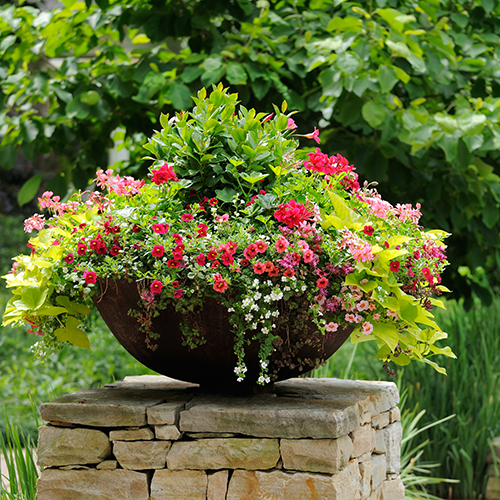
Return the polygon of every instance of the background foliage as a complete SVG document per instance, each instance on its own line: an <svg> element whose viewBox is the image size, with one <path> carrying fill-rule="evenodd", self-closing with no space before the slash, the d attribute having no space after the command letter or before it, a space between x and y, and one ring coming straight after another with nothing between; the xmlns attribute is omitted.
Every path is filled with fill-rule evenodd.
<svg viewBox="0 0 500 500"><path fill-rule="evenodd" d="M360 2L340 0L160 0L65 0L63 9L41 12L25 3L19 6L10 2L0 8L0 155L2 182L0 205L4 211L14 209L13 194L25 205L41 186L63 195L69 187L85 188L97 167L107 167L107 150L118 140L130 153L130 161L121 162L122 172L145 173L140 146L157 125L159 113L190 108L191 97L200 87L221 81L239 93L244 106L272 111L272 104L287 100L291 109L296 109L300 133L307 133L319 126L325 152L345 154L367 180L379 180L381 193L391 202L422 202L427 227L440 227L453 232L449 254L452 265L447 282L456 294L469 297L472 289L488 302L500 278L499 209L500 86L496 80L500 67L500 6L493 0L372 0Z"/></svg>

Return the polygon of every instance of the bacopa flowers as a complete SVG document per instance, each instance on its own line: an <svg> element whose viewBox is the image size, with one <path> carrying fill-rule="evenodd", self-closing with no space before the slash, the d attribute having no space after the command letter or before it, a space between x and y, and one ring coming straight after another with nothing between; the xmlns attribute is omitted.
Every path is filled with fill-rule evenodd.
<svg viewBox="0 0 500 500"><path fill-rule="evenodd" d="M76 194L65 203L48 191L38 201L47 214L31 216L24 225L27 232L39 231L30 240L31 255L19 256L6 279L15 292L4 316L4 323L27 323L34 332L43 332L44 351L60 344L62 340L77 343L81 335L58 337L62 325L81 325L92 297L102 295L111 282L122 279L135 281L140 299L134 316L149 348L154 349L154 339L164 333L152 331L152 318L171 305L186 318L182 326L185 343L194 350L201 340L189 318L210 299L227 310L237 362L234 371L238 381L246 377L245 347L254 340L259 345L260 371L255 380L266 383L276 377L275 357L281 357L280 363L311 369L316 361L293 358L299 345L321 346L326 340L350 331L352 342L371 340L379 342L378 356L385 364L389 361L405 364L411 359L421 360L435 352L450 355L449 351L432 345L442 335L430 309L441 302L433 299L444 290L440 275L447 264L443 231L425 231L420 225L421 207L406 204L390 205L371 187L360 187L354 166L340 154L328 156L318 148L309 153L299 151L297 138L319 142L319 130L299 135L293 118L278 111L252 122L266 146L265 161L239 156L240 146L227 151L212 150L218 161L199 156L196 170L189 167L196 149L181 148L180 138L189 136L203 114L192 120L180 115L161 132L161 141L151 141L148 148L157 158L146 181L101 170L96 173L97 190L84 195ZM246 117L234 111L234 100L228 101L224 120L219 116L225 106L213 107L218 126L210 128L222 149L231 137L237 144L238 136L223 128L230 122L239 127ZM23 289L39 282L40 298L23 304Z"/></svg>

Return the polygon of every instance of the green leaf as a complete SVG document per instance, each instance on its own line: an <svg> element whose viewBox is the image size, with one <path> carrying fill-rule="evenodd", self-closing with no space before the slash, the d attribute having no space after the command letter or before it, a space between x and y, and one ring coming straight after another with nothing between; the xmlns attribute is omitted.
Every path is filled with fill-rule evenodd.
<svg viewBox="0 0 500 500"><path fill-rule="evenodd" d="M222 190L216 190L216 194L218 199L225 202L230 203L236 195L237 193L234 189L227 187L226 187Z"/></svg>
<svg viewBox="0 0 500 500"><path fill-rule="evenodd" d="M339 54L337 60L337 64L338 68L348 75L355 74L361 66L362 64L358 57L352 53L347 52Z"/></svg>
<svg viewBox="0 0 500 500"><path fill-rule="evenodd" d="M66 114L68 118L72 118L76 117L80 120L84 120L88 117L90 110L87 104L81 102L80 97L75 97L67 104L66 109Z"/></svg>
<svg viewBox="0 0 500 500"><path fill-rule="evenodd" d="M69 314L74 315L80 314L87 315L91 312L90 308L83 304L73 302L66 296L59 296L56 298L56 302L67 310Z"/></svg>
<svg viewBox="0 0 500 500"><path fill-rule="evenodd" d="M8 170L12 169L14 167L17 155L17 149L13 143L9 143L0 149L0 165L3 169Z"/></svg>
<svg viewBox="0 0 500 500"><path fill-rule="evenodd" d="M184 110L189 108L192 104L191 91L188 86L178 80L174 80L171 85L168 92L168 97L175 109L179 110Z"/></svg>
<svg viewBox="0 0 500 500"><path fill-rule="evenodd" d="M352 31L359 31L362 27L363 23L360 19L348 16L344 18L339 17L335 17L331 20L327 26L327 31L345 31L343 30Z"/></svg>
<svg viewBox="0 0 500 500"><path fill-rule="evenodd" d="M459 127L462 131L468 135L474 135L479 133L483 130L485 123L487 119L486 115L479 113L468 113L459 115L457 119L457 123Z"/></svg>
<svg viewBox="0 0 500 500"><path fill-rule="evenodd" d="M99 93L93 90L92 90L85 92L80 95L80 101L85 104L92 106L96 104L100 101L101 97L100 97Z"/></svg>
<svg viewBox="0 0 500 500"><path fill-rule="evenodd" d="M244 68L240 63L235 62L231 62L227 64L226 71L226 77L228 81L231 85L245 85L247 82L247 74Z"/></svg>
<svg viewBox="0 0 500 500"><path fill-rule="evenodd" d="M374 324L373 334L378 338L387 344L392 352L396 348L399 342L398 329L394 323L387 323L382 321L377 324Z"/></svg>
<svg viewBox="0 0 500 500"><path fill-rule="evenodd" d="M32 200L36 195L41 183L43 176L42 174L36 174L23 184L18 194L17 198L19 206L23 206Z"/></svg>
<svg viewBox="0 0 500 500"><path fill-rule="evenodd" d="M397 76L396 72L392 66L383 65L379 70L378 75L378 79L382 92L386 93L391 91L394 86L399 80L398 76Z"/></svg>
<svg viewBox="0 0 500 500"><path fill-rule="evenodd" d="M86 348L90 350L90 345L89 340L87 336L78 326L82 323L73 316L68 316L65 327L58 329L54 331L55 336L62 342L69 342L77 346Z"/></svg>
<svg viewBox="0 0 500 500"><path fill-rule="evenodd" d="M138 34L140 35L136 35L132 40L132 45L146 44L151 42L150 38L147 35L143 34Z"/></svg>
<svg viewBox="0 0 500 500"><path fill-rule="evenodd" d="M491 201L484 207L482 220L487 227L491 229L495 226L499 219L500 215L499 206Z"/></svg>
<svg viewBox="0 0 500 500"><path fill-rule="evenodd" d="M21 292L21 298L23 303L31 310L35 310L41 306L44 303L48 293L48 288L44 292L37 286L29 286L23 288Z"/></svg>
<svg viewBox="0 0 500 500"><path fill-rule="evenodd" d="M387 114L386 108L382 104L378 102L372 101L367 101L363 106L361 111L362 115L365 120L371 127L376 128L382 124Z"/></svg>

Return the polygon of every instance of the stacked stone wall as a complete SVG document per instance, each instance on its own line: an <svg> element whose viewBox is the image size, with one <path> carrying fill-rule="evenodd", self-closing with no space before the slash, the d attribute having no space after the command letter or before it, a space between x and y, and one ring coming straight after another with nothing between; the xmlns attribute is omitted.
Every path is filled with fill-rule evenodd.
<svg viewBox="0 0 500 500"><path fill-rule="evenodd" d="M400 413L397 407L398 393L393 383L344 381L333 379L295 379L275 384L275 393L242 397L202 394L197 386L158 376L133 377L104 388L77 392L41 406L41 415L48 424L40 428L37 463L44 468L37 485L37 500L369 500L404 500L404 488L399 476L401 435Z"/></svg>

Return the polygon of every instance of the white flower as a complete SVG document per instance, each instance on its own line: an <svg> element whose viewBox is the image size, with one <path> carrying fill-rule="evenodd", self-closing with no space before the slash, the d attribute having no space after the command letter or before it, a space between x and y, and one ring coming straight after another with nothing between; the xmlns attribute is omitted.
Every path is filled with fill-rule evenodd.
<svg viewBox="0 0 500 500"><path fill-rule="evenodd" d="M245 316L245 321L249 322L252 321L253 318L252 314L247 313Z"/></svg>
<svg viewBox="0 0 500 500"><path fill-rule="evenodd" d="M269 333L269 329L267 327L263 327L261 331L263 332L261 333L267 334Z"/></svg>
<svg viewBox="0 0 500 500"><path fill-rule="evenodd" d="M260 376L258 380L258 383L263 384L264 384L266 379L264 378L266 377Z"/></svg>
<svg viewBox="0 0 500 500"><path fill-rule="evenodd" d="M288 286L285 286L283 290L286 292L290 291L292 289Z"/></svg>
<svg viewBox="0 0 500 500"><path fill-rule="evenodd" d="M257 292L254 296L254 300L256 301L260 299L262 296L263 295L259 292Z"/></svg>
<svg viewBox="0 0 500 500"><path fill-rule="evenodd" d="M281 279L282 282L287 282L288 278L286 276L282 276Z"/></svg>
<svg viewBox="0 0 500 500"><path fill-rule="evenodd" d="M226 310L229 312L233 312L236 310L232 307L230 307ZM192 290L191 292L193 293L194 291Z"/></svg>
<svg viewBox="0 0 500 500"><path fill-rule="evenodd" d="M272 298L272 296L270 295L266 295L264 298L264 302L269 303L271 302Z"/></svg>
<svg viewBox="0 0 500 500"><path fill-rule="evenodd" d="M255 310L255 311L259 311L259 308L256 304L252 304L251 308L250 306L250 311Z"/></svg>
<svg viewBox="0 0 500 500"><path fill-rule="evenodd" d="M272 292L271 294L271 298L275 301L279 300L283 298L283 294L280 290L279 292Z"/></svg>
<svg viewBox="0 0 500 500"><path fill-rule="evenodd" d="M268 363L263 360L260 360L260 362L262 369L266 369L268 365Z"/></svg>
<svg viewBox="0 0 500 500"><path fill-rule="evenodd" d="M305 292L303 291L306 291L307 287L306 285L302 285L301 290L301 291Z"/></svg>
<svg viewBox="0 0 500 500"><path fill-rule="evenodd" d="M257 323L253 323L251 326L251 329L254 330L257 328Z"/></svg>
<svg viewBox="0 0 500 500"><path fill-rule="evenodd" d="M265 319L269 319L271 315L271 312L269 311L268 310L265 314Z"/></svg>
<svg viewBox="0 0 500 500"><path fill-rule="evenodd" d="M242 307L245 308L252 304L252 300L248 298L247 298L242 301Z"/></svg>
<svg viewBox="0 0 500 500"><path fill-rule="evenodd" d="M278 317L280 313L278 312L280 311L276 310L272 312L272 316L276 318L277 317Z"/></svg>

